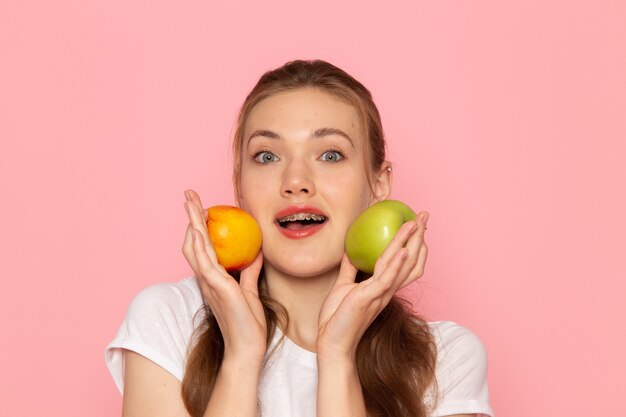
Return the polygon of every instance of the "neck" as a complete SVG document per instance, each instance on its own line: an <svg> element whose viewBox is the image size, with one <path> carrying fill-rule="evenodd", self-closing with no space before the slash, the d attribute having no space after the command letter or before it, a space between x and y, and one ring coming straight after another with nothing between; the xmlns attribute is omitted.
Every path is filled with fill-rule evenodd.
<svg viewBox="0 0 626 417"><path fill-rule="evenodd" d="M319 312L328 293L336 281L339 270L338 266L317 276L301 277L288 275L274 268L266 263L264 267L267 290L270 295L284 306L289 316L289 323L286 329L279 327L287 337L300 346L310 351L315 351L317 337Z"/></svg>

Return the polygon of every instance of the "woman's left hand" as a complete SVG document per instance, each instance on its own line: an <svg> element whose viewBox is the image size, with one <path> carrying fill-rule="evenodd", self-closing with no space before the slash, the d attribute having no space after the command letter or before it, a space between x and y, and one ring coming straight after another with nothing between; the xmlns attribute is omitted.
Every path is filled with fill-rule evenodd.
<svg viewBox="0 0 626 417"><path fill-rule="evenodd" d="M424 241L424 235L428 213L422 212L415 218L421 220L405 222L386 249L376 262L373 274L370 278L359 283L355 282L357 270L350 262L344 252L337 281L327 296L321 308L318 322L317 357L354 361L357 346L363 334L376 317L390 301L395 292L422 277L428 249Z"/></svg>

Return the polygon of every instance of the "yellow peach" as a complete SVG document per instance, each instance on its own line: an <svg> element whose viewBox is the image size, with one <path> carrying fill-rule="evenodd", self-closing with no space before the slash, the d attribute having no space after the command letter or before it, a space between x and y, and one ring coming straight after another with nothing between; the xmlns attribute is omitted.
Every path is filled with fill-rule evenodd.
<svg viewBox="0 0 626 417"><path fill-rule="evenodd" d="M217 256L218 263L228 271L235 271L243 269L253 262L261 248L262 238L260 227L254 218L242 209L237 207L225 205L218 205L208 208L207 230Z"/></svg>

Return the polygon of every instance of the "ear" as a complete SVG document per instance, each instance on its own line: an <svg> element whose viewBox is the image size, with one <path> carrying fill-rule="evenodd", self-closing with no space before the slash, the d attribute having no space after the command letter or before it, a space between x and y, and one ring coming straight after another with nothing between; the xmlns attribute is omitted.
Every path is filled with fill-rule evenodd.
<svg viewBox="0 0 626 417"><path fill-rule="evenodd" d="M374 192L370 200L370 204L387 199L391 195L392 172L391 164L389 161L385 161L376 175L375 175L373 184L372 184Z"/></svg>

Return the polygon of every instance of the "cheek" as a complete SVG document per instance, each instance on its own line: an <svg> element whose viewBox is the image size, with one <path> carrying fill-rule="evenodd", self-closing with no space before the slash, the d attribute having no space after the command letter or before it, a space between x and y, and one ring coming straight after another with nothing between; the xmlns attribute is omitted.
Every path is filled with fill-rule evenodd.
<svg viewBox="0 0 626 417"><path fill-rule="evenodd" d="M371 191L367 182L363 176L351 175L334 175L325 182L325 191L326 197L329 202L334 202L335 207L340 208L339 213L342 213L342 217L345 215L344 222L349 223L364 210L368 207Z"/></svg>
<svg viewBox="0 0 626 417"><path fill-rule="evenodd" d="M243 209L254 215L259 214L258 211L263 201L267 201L267 196L270 195L270 189L272 188L271 179L267 176L259 175L255 175L251 172L246 173L245 171L241 173L240 182L240 203Z"/></svg>

